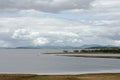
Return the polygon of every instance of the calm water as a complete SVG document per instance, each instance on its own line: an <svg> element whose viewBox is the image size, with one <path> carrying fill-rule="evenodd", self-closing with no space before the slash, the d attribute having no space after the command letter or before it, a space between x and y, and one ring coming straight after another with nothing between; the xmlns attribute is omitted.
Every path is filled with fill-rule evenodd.
<svg viewBox="0 0 120 80"><path fill-rule="evenodd" d="M116 72L120 73L120 60L118 59L106 59L100 58L102 59L92 58L79 58L73 57L59 56L44 54L41 53L52 52L58 52L62 50L49 50L31 49L0 49L0 73L27 73L44 74L74 74L91 73L108 72Z"/></svg>

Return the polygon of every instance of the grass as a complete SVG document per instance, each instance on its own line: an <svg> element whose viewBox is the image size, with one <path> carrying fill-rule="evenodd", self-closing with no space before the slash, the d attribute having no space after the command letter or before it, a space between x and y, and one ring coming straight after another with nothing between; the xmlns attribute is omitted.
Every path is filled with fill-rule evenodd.
<svg viewBox="0 0 120 80"><path fill-rule="evenodd" d="M38 75L24 74L0 74L0 80L120 80L120 73L105 73L107 74L103 73L105 74L90 74L76 75Z"/></svg>

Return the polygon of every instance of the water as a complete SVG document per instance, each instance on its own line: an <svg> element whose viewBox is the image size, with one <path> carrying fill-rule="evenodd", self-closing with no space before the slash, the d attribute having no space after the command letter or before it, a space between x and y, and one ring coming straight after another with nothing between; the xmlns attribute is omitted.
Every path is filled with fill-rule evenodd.
<svg viewBox="0 0 120 80"><path fill-rule="evenodd" d="M116 72L120 73L120 60L118 59L113 59L93 58L83 58L77 57L79 58L74 57L58 56L46 54L42 54L42 53L51 52L59 52L62 50L52 50L30 49L1 49L0 52L0 73L23 73L46 74L74 74L91 73L108 72Z"/></svg>

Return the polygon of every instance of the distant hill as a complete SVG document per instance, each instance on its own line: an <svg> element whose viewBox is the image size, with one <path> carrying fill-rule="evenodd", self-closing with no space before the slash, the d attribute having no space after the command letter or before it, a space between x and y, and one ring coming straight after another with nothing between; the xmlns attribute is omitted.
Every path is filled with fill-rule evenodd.
<svg viewBox="0 0 120 80"><path fill-rule="evenodd" d="M100 45L96 44L92 44L90 45L84 45L80 47L83 49L117 49L118 48L119 50L120 46L107 45Z"/></svg>
<svg viewBox="0 0 120 80"><path fill-rule="evenodd" d="M18 47L14 47L16 48L10 47L0 47L0 49L109 49L107 48L114 49L112 48L116 49L114 48L120 48L120 47L116 46L110 46L112 45L106 46L96 44L92 44L90 45L84 45L76 47L72 46L35 46L37 47L31 46L26 46L22 47L24 46Z"/></svg>
<svg viewBox="0 0 120 80"><path fill-rule="evenodd" d="M102 47L102 45L95 44L92 44L88 45L82 45L81 48L86 48L97 47Z"/></svg>
<svg viewBox="0 0 120 80"><path fill-rule="evenodd" d="M85 49L120 49L120 47L114 47L102 46L99 46L95 47L90 47Z"/></svg>
<svg viewBox="0 0 120 80"><path fill-rule="evenodd" d="M16 49L81 49L81 47L77 47L69 46L38 46L36 47L16 47Z"/></svg>

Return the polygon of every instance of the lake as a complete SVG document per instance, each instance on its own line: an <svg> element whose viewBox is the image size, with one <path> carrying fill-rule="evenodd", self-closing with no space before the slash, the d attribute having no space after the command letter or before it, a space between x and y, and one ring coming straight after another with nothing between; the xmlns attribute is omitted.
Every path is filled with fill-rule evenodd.
<svg viewBox="0 0 120 80"><path fill-rule="evenodd" d="M16 73L33 74L76 74L91 73L95 73L114 72L120 73L120 59L114 59L96 58L86 58L74 57L58 56L47 54L43 54L41 53L54 52L61 52L62 50L43 49L42 49L0 49L0 73ZM116 55L115 53L116 56L120 56L120 55ZM100 55L102 55L101 53ZM108 53L107 55L109 55ZM112 55L114 55L113 53Z"/></svg>

